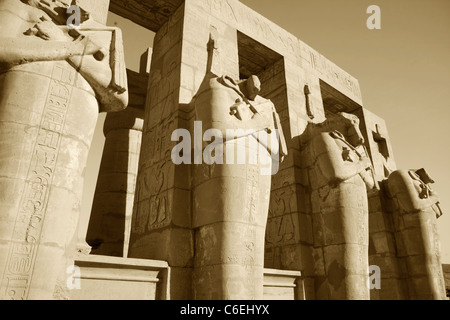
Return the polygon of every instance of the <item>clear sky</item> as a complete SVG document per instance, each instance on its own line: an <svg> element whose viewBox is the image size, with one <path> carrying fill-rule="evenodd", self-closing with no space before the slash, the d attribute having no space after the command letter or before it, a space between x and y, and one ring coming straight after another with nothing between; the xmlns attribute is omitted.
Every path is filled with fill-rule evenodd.
<svg viewBox="0 0 450 320"><path fill-rule="evenodd" d="M240 1L291 33L309 45L359 80L365 107L386 120L398 169L415 169L426 168L436 182L432 187L441 195L441 207L444 214L438 221L443 262L450 263L450 6L450 0L256 0ZM366 25L367 19L371 16L365 12L370 5L378 5L381 10L381 30L369 30Z"/></svg>
<svg viewBox="0 0 450 320"><path fill-rule="evenodd" d="M450 149L450 0L253 0L240 1L299 38L359 80L365 107L386 120L398 168L405 169L426 168L436 182L433 187L441 196L441 205L444 215L438 221L443 263L450 263L450 171L449 167ZM123 29L128 68L137 70L140 56L147 48L152 46L153 36L143 29L110 13L109 25L116 24ZM95 183L96 174L103 146L102 122L105 116L101 114L86 174L85 195L82 212L89 215ZM365 24L369 16L366 11L370 5L378 5L381 9L381 30L369 30Z"/></svg>

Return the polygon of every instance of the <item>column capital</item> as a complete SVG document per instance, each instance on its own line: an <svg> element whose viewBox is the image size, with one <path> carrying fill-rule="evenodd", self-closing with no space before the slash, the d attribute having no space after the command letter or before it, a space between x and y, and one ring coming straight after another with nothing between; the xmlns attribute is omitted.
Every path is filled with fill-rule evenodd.
<svg viewBox="0 0 450 320"><path fill-rule="evenodd" d="M111 131L124 129L142 131L144 122L144 110L137 108L132 107L128 107L124 110L119 112L112 112L107 114L103 130L105 136Z"/></svg>

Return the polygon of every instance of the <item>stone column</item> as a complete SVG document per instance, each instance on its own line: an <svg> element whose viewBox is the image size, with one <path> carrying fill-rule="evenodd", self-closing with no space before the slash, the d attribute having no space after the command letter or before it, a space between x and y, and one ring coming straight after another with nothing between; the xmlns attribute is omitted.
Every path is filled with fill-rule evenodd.
<svg viewBox="0 0 450 320"><path fill-rule="evenodd" d="M42 10L18 1L2 1L0 5L0 102L0 196L2 207L0 219L0 299L49 299L66 297L66 267L71 265L75 254L76 234L82 190L84 169L99 111L122 110L127 105L126 84L120 80L125 71L124 62L120 58L121 41L117 42L111 47L112 34L120 35L116 29L106 28L91 20L84 22L89 25L104 28L104 33L88 32L92 42L81 42L86 46L78 48L71 37L58 26L60 8L54 11L50 8L47 12L54 20L41 25ZM40 38L39 28L43 28L49 37L45 40ZM111 69L110 59L116 58L115 74ZM13 45L5 44L14 37Z"/></svg>
<svg viewBox="0 0 450 320"><path fill-rule="evenodd" d="M270 197L271 175L261 175L261 165L255 164L214 165L210 166L205 164L197 168L195 177L196 183L194 187L194 226L196 230L195 242L196 246L193 282L195 300L261 300L263 295L264 243ZM259 155L270 167L271 159L266 150L255 149L248 145L258 146L252 136L223 144L224 149L241 145L245 146L245 152Z"/></svg>
<svg viewBox="0 0 450 320"><path fill-rule="evenodd" d="M393 172L383 184L388 198L388 209L393 217L395 233L396 251L403 274L408 299L419 300L446 300L446 295L444 278L440 259L439 238L436 220L443 214L440 210L438 195L429 187L434 182L423 168L419 170L400 170Z"/></svg>
<svg viewBox="0 0 450 320"><path fill-rule="evenodd" d="M135 192L139 158L141 149L142 133L144 121L144 110L147 92L148 79L151 57L151 48L142 55L140 74L127 69L129 92L129 107L123 111L114 113L108 113L104 124L105 144L88 228L86 239L88 244L92 247L91 254L127 257Z"/></svg>
<svg viewBox="0 0 450 320"><path fill-rule="evenodd" d="M92 209L86 240L92 248L91 254L126 257L127 253L134 197L135 185L142 135L144 110L130 107L117 113L108 113L104 124L105 144Z"/></svg>
<svg viewBox="0 0 450 320"><path fill-rule="evenodd" d="M280 137L283 137L281 128L272 120L277 116L273 103L257 95L253 97L249 93L260 87L258 76L253 76L239 85L224 77L215 77L211 74L202 85L195 99L196 116L195 137L213 132L218 135L214 138L215 152L209 144L202 150L203 162L194 167L193 186L193 226L196 230L193 286L195 299L204 300L259 300L263 298L264 243L270 197L272 169L279 170L272 161L279 163L278 145L275 128L279 129ZM197 155L199 150L195 149L194 159L198 160ZM255 110L250 111L250 103ZM266 147L270 138L270 147ZM202 123L203 129L197 128ZM266 129L272 134L267 134Z"/></svg>
<svg viewBox="0 0 450 320"><path fill-rule="evenodd" d="M305 162L310 180L313 234L316 299L349 300L368 300L371 296L367 285L368 273L368 242L369 238L368 227L369 221L367 191L374 187L374 182L370 159L359 148L364 141L360 131L358 118L353 115L341 113L330 118L321 125L310 125L306 134L312 138L303 149Z"/></svg>
<svg viewBox="0 0 450 320"><path fill-rule="evenodd" d="M181 111L180 90L182 39L184 20L184 5L183 3L155 35L147 96L142 142L135 196L130 239L130 247L128 257L135 258L167 261L171 267L170 276L172 280L169 284L171 299L189 299L191 288L190 284L193 248L193 234L190 229L190 201L189 182L190 176L185 167L176 167L171 160L171 151L174 146L171 141L171 135L177 128L187 128L186 120L188 114Z"/></svg>

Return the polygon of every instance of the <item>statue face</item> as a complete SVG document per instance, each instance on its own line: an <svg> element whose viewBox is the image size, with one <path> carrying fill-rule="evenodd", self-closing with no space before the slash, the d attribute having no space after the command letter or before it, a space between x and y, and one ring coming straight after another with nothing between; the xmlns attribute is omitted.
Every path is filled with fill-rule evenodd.
<svg viewBox="0 0 450 320"><path fill-rule="evenodd" d="M250 100L254 100L261 90L261 83L258 77L256 76L251 76L247 81L247 93L248 97Z"/></svg>
<svg viewBox="0 0 450 320"><path fill-rule="evenodd" d="M357 147L364 144L365 140L361 132L359 127L360 121L358 117L352 114L344 113L340 113L339 116L342 120L342 122L347 128L347 141L355 147Z"/></svg>

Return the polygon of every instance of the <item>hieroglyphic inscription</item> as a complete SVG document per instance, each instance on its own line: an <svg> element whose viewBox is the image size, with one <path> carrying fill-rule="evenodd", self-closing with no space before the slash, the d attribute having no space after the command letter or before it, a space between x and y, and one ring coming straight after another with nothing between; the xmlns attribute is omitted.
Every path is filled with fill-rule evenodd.
<svg viewBox="0 0 450 320"><path fill-rule="evenodd" d="M269 217L266 230L266 246L274 246L284 244L294 243L298 237L298 227L295 222L294 219L296 196L295 186L290 186L286 183L283 183L284 188L272 192L269 210Z"/></svg>
<svg viewBox="0 0 450 320"><path fill-rule="evenodd" d="M247 174L246 199L247 199L246 203L245 214L248 215L247 221L251 223L255 223L257 218L257 214L259 186L259 170L258 166L254 165L248 165L247 170Z"/></svg>
<svg viewBox="0 0 450 320"><path fill-rule="evenodd" d="M301 61L302 49L306 54L305 59L310 60L311 67L320 73L327 82L333 82L329 85L335 85L350 92L360 100L361 94L357 80L324 57L306 45L293 35L278 26L259 14L250 10L244 5L236 1L209 0L195 2L204 10L232 25L248 36L258 41L279 53L287 57L293 58L297 61Z"/></svg>
<svg viewBox="0 0 450 320"><path fill-rule="evenodd" d="M359 85L355 79L347 73L338 67L330 61L318 53L311 49L309 53L310 53L310 57L311 67L322 75L324 82L331 82L330 85L336 85L340 88L344 88L348 91L352 93L356 97L360 99L362 98L360 90Z"/></svg>
<svg viewBox="0 0 450 320"><path fill-rule="evenodd" d="M16 219L5 271L2 280L2 287L1 298L18 300L27 298L35 261L47 208L49 196L54 174L67 112L72 93L72 85L75 79L75 70L59 64L55 64L50 85L32 157Z"/></svg>
<svg viewBox="0 0 450 320"><path fill-rule="evenodd" d="M154 185L154 192L151 193L150 200L150 213L148 225L148 230L151 230L166 226L167 222L168 214L168 205L167 192L162 192L164 187L167 183L165 176L165 171L164 171L166 163L164 163L160 166L154 167L152 173L152 182Z"/></svg>
<svg viewBox="0 0 450 320"><path fill-rule="evenodd" d="M136 199L134 212L135 216L133 219L132 228L133 232L140 234L152 230L164 227L170 223L169 216L169 205L168 174L169 166L166 161L145 170L140 176L138 180L136 192Z"/></svg>
<svg viewBox="0 0 450 320"><path fill-rule="evenodd" d="M243 4L237 1L209 0L202 0L195 3L207 12L233 26L239 30L281 54L293 56L300 56L300 44L297 38L261 15L251 10Z"/></svg>

